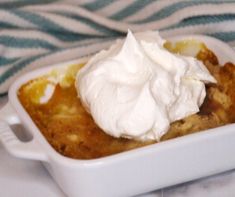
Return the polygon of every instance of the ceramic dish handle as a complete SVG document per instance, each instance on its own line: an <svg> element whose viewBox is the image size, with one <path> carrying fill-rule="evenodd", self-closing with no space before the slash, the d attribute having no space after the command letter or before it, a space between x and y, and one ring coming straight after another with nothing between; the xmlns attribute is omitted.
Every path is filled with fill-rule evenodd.
<svg viewBox="0 0 235 197"><path fill-rule="evenodd" d="M36 160L47 161L47 159L46 154L42 151L38 145L37 141L33 138L29 141L28 142L24 142L19 139L18 138L12 130L10 126L16 124L20 124L20 121L18 117L14 111L9 103L8 103L1 109L0 114L0 140L9 153L17 157Z"/></svg>

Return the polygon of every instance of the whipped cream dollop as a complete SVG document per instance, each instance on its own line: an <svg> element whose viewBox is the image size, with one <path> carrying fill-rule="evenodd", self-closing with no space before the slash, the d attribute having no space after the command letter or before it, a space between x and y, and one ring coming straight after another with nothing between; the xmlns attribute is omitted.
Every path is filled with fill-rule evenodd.
<svg viewBox="0 0 235 197"><path fill-rule="evenodd" d="M90 61L78 72L75 85L77 89L80 99L87 110L92 116L97 125L105 132L115 137L123 137L141 140L157 140L168 131L171 122L178 120L195 113L199 111L199 107L203 102L206 95L205 87L205 83L216 81L210 74L202 62L193 57L189 57L177 54L172 54L163 47L164 41L157 32L148 31L134 34L129 30L125 40L119 40L107 50L103 50L90 59Z"/></svg>

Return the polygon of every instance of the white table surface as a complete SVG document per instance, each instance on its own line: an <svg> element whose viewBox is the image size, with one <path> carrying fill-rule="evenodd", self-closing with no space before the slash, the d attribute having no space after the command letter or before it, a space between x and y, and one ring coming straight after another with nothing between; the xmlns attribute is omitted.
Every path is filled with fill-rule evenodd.
<svg viewBox="0 0 235 197"><path fill-rule="evenodd" d="M21 159L16 158L8 154L0 142L0 197L67 197L60 189L52 179L48 173L41 164L40 162ZM235 169L221 174L186 183L180 185L174 186L150 193L142 195L140 197L235 197ZM0 98L0 108L7 102L7 98Z"/></svg>

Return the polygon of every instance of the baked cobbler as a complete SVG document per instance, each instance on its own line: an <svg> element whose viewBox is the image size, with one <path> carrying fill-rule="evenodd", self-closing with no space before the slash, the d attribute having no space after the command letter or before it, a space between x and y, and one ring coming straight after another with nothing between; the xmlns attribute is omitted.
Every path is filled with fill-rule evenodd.
<svg viewBox="0 0 235 197"><path fill-rule="evenodd" d="M98 158L129 150L158 142L153 140L147 141L139 141L131 139L121 138L116 138L109 135L102 131L95 123L89 113L87 113L77 96L77 93L74 84L76 72L84 65L71 65L67 70L63 80L58 83L53 84L53 81L49 80L50 76L58 74L56 71L44 76L32 80L22 86L18 92L18 96L23 106L39 129L54 149L61 154L68 157L78 159L91 159ZM219 65L217 58L204 44L192 40L190 41L179 42L175 44L165 43L165 47L170 51L174 53L180 53L194 56L205 64L207 68L217 81L217 83L210 83L206 85L206 97L198 113L189 116L178 121L172 123L168 132L161 137L160 141L162 141L193 133L235 122L235 66L231 63L227 63L223 66ZM44 102L42 98L50 84L56 85L52 95L48 101Z"/></svg>

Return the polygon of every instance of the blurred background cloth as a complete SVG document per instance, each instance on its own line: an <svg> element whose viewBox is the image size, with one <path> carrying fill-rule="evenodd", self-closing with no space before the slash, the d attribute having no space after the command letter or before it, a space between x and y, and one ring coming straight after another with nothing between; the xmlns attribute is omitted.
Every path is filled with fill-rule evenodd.
<svg viewBox="0 0 235 197"><path fill-rule="evenodd" d="M159 30L163 37L184 34L206 34L215 37L231 44L235 44L235 1L227 0L78 0L56 0L0 0L0 95L5 95L11 83L20 75L33 69L64 61L75 59L82 56L92 54L97 51L110 45L115 39L125 36L128 28L135 32L149 30Z"/></svg>

